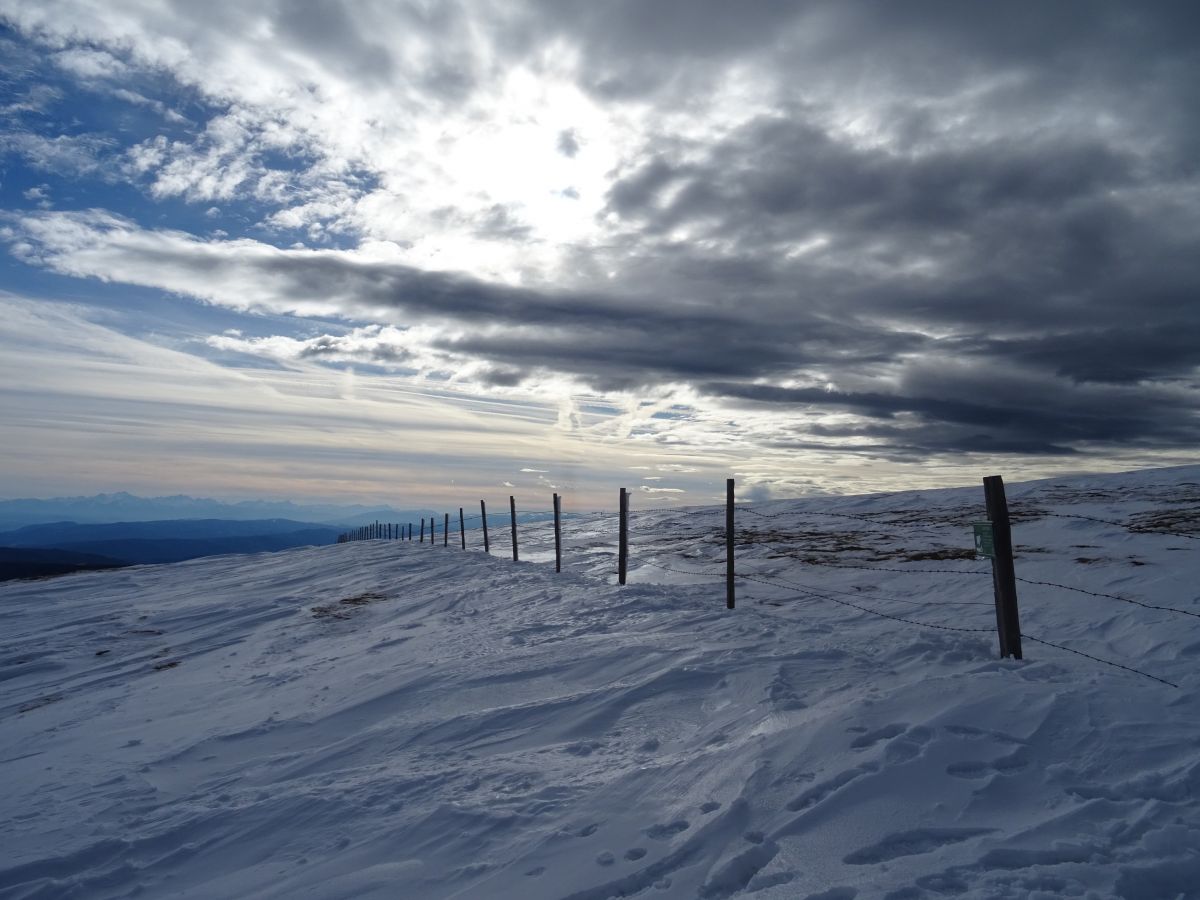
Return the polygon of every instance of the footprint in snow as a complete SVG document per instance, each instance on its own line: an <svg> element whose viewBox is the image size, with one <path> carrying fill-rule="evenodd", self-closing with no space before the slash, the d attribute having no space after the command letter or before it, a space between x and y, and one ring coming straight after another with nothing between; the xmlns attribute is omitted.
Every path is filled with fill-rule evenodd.
<svg viewBox="0 0 1200 900"><path fill-rule="evenodd" d="M708 814L721 808L721 803L716 801L708 801L700 805L699 809L702 814Z"/></svg>
<svg viewBox="0 0 1200 900"><path fill-rule="evenodd" d="M645 856L647 852L644 848L638 847L628 849L624 855L625 860L634 861L639 860Z"/></svg>
<svg viewBox="0 0 1200 900"><path fill-rule="evenodd" d="M843 858L843 862L850 865L864 865L889 861L900 857L923 854L994 831L990 828L924 828L905 832L894 833L886 836L877 843L852 852Z"/></svg>
<svg viewBox="0 0 1200 900"><path fill-rule="evenodd" d="M1030 764L1024 753L1018 752L988 762L980 761L967 761L952 763L946 769L947 774L956 777L968 779L981 779L993 774L1005 775L1018 773L1028 768Z"/></svg>
<svg viewBox="0 0 1200 900"><path fill-rule="evenodd" d="M688 829L691 825L688 821L680 819L666 824L657 824L648 828L645 832L648 837L657 840L665 840Z"/></svg>
<svg viewBox="0 0 1200 900"><path fill-rule="evenodd" d="M904 723L892 723L876 730L868 732L853 740L850 745L851 749L866 749L881 741L896 737L904 732L907 727Z"/></svg>
<svg viewBox="0 0 1200 900"><path fill-rule="evenodd" d="M884 755L886 762L893 765L908 762L920 756L923 748L932 738L932 732L924 726L919 726L911 729L906 733L890 741L885 748Z"/></svg>

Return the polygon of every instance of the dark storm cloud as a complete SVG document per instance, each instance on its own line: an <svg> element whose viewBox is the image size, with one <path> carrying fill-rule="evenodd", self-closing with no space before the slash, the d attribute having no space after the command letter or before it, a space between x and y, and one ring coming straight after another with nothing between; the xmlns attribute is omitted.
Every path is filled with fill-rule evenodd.
<svg viewBox="0 0 1200 900"><path fill-rule="evenodd" d="M571 290L510 286L467 277L314 252L213 252L185 242L147 242L123 253L137 271L179 270L201 285L234 266L287 302L335 305L355 319L448 324L433 349L481 359L484 383L510 387L540 371L567 373L602 391L685 385L724 408L780 411L774 446L841 447L901 457L974 451L1064 455L1107 446L1188 447L1200 440L1200 121L1194 100L1200 79L1200 5L1073 0L1000 3L868 0L732 3L727 0L618 1L542 0L478 18L507 60L537 70L561 40L580 61L574 77L600 109L631 110L652 131L622 136L594 245L575 246L565 271L582 272ZM373 85L414 81L437 101L459 102L484 83L460 6L402 7L413 27L446 51L409 72L409 63L329 1L282 14L278 34L331 70ZM499 243L550 240L514 205L486 196L475 210L432 210L434 224ZM578 135L557 121L539 139L584 166ZM336 356L336 343L307 352Z"/></svg>

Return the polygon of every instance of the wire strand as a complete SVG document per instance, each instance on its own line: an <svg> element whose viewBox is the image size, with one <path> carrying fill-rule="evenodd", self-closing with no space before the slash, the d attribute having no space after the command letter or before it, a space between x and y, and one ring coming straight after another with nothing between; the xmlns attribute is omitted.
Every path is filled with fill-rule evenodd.
<svg viewBox="0 0 1200 900"><path fill-rule="evenodd" d="M1181 685L1132 667L1099 657L1068 647L1026 634L1022 632L1021 638L1081 656L1094 661L1116 668L1131 672L1161 683L1178 689Z"/></svg>

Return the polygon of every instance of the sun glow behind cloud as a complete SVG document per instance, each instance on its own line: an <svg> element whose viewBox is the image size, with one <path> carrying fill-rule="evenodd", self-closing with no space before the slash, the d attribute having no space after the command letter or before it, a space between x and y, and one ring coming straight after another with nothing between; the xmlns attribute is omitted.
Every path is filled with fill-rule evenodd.
<svg viewBox="0 0 1200 900"><path fill-rule="evenodd" d="M288 425L303 407L317 430L366 448L356 415L417 436L415 454L432 445L482 486L538 474L560 485L564 466L627 471L643 454L685 458L711 480L728 470L775 494L962 479L975 466L1019 465L1025 474L1184 458L1195 444L1196 340L1194 239L1199 231L1183 83L1194 66L1177 42L1195 23L1171 10L1080 17L1031 4L1021 16L861 4L619 5L602 14L584 3L262 5L0 0L9 101L0 150L19 163L1 186L7 203L0 225L15 283L75 301L80 334L104 321L113 344L153 368L157 347L203 384L226 373L225 396L247 391L248 411L289 439L250 438L211 403L175 432L222 460L261 444L297 486L307 444ZM67 342L55 356L64 371L112 388L114 401L171 420L168 398L136 408L135 381L71 365ZM535 420L539 458L508 427ZM696 502L713 484L662 484ZM450 449L435 435L462 432L482 436ZM52 416L33 416L41 440L53 440ZM231 467L196 463L213 484ZM132 415L94 426L113 436ZM1152 57L1176 78L1145 68Z"/></svg>

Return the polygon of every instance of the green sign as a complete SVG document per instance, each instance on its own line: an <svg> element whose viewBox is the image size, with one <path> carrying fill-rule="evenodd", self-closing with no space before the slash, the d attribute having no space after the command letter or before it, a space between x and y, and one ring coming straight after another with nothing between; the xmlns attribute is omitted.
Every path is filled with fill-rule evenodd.
<svg viewBox="0 0 1200 900"><path fill-rule="evenodd" d="M974 547L977 555L987 557L995 557L992 522L977 522L972 524L974 532Z"/></svg>

